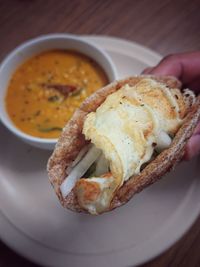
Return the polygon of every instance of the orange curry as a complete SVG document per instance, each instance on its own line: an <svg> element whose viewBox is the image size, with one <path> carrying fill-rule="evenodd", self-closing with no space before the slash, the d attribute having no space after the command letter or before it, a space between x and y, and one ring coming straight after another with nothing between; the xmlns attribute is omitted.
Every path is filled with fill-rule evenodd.
<svg viewBox="0 0 200 267"><path fill-rule="evenodd" d="M57 138L63 127L70 118L75 110L85 98L99 88L107 84L108 80L104 72L98 64L88 57L75 51L61 50L55 50L42 53L28 60L17 69L13 75L8 88L6 98L6 108L11 119L16 126L25 133L34 136L44 138Z"/></svg>

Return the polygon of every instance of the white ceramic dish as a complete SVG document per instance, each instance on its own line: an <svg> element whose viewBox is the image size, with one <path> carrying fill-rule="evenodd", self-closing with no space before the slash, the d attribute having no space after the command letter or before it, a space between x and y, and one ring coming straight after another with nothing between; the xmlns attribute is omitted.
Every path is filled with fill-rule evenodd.
<svg viewBox="0 0 200 267"><path fill-rule="evenodd" d="M2 126L0 126L0 218L0 237L13 249L29 259L42 265L56 267L75 267L79 266L86 267L116 267L135 266L151 259L166 250L184 234L192 224L200 212L200 171L199 167L200 161L197 159L189 163L183 163L174 171L158 182L134 197L131 201L124 206L109 213L96 217L88 215L74 213L62 208L49 182L45 169L46 162L51 152L32 148L19 140ZM139 74L142 69L148 65L154 65L160 60L160 56L153 52L136 44L114 38L102 37L84 37L88 40L93 41L107 50L117 67L121 78L132 74Z"/></svg>
<svg viewBox="0 0 200 267"><path fill-rule="evenodd" d="M24 141L34 146L45 149L53 149L57 140L58 139L49 139L34 137L30 135L26 134L16 127L9 117L6 111L5 104L5 96L10 79L12 75L16 68L29 58L33 57L33 56L42 52L54 49L72 49L80 52L88 56L96 61L103 69L107 75L110 82L111 82L117 79L117 75L116 68L108 54L101 48L94 44L77 36L73 35L65 34L51 34L38 37L28 41L19 46L15 49L5 58L1 64L0 69L0 119L7 128L14 134L20 138Z"/></svg>

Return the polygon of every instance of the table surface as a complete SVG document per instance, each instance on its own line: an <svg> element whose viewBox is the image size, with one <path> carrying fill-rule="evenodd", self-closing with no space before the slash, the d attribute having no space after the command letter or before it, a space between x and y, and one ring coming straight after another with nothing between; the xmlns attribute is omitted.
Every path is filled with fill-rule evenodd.
<svg viewBox="0 0 200 267"><path fill-rule="evenodd" d="M154 50L163 55L200 49L200 17L199 12L200 4L200 0L186 1L188 0L167 0L163 1L157 0L150 1L146 0L142 0L138 1L134 0L88 0L60 1L50 0L46 1L38 0L11 0L6 1L0 0L0 34L1 38L0 45L0 60L12 49L22 42L30 38L43 34L58 32L81 34L93 34L115 36L137 42ZM200 217L190 230L184 237L166 252L150 262L139 267L164 267L168 266L173 267L195 267L200 266ZM17 255L4 244L0 242L0 266L31 267L36 267L38 266Z"/></svg>

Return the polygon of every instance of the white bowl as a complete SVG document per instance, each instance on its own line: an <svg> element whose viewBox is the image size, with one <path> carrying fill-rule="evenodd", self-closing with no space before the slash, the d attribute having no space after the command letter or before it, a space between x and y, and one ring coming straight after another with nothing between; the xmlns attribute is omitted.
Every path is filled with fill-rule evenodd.
<svg viewBox="0 0 200 267"><path fill-rule="evenodd" d="M44 149L53 149L58 139L51 139L34 137L23 132L14 125L7 113L5 105L5 97L8 86L10 79L16 68L29 58L44 51L56 49L72 49L80 52L88 56L96 61L103 69L107 75L109 82L116 80L117 76L116 69L111 59L106 52L92 43L86 41L81 39L81 37L76 36L68 34L51 34L38 37L28 41L19 46L10 53L3 61L0 67L0 119L5 126L15 135L31 145Z"/></svg>

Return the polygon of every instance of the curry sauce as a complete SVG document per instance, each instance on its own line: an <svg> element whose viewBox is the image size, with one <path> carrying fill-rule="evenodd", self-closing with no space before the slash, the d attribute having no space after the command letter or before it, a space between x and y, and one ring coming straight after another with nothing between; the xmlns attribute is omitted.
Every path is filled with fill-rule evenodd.
<svg viewBox="0 0 200 267"><path fill-rule="evenodd" d="M47 138L57 138L63 127L70 118L75 110L84 99L99 88L104 86L109 82L104 72L98 64L88 57L75 51L61 50L54 50L42 53L28 60L24 63L16 70L11 79L8 88L6 98L6 105L7 111L11 119L16 126L25 133L36 137Z"/></svg>

